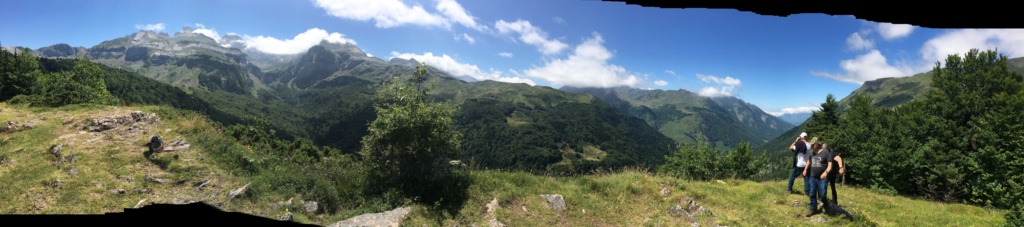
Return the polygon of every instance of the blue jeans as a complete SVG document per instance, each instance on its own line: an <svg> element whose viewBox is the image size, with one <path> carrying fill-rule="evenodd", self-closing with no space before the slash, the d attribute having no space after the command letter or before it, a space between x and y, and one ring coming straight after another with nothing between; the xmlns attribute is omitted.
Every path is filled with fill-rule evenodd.
<svg viewBox="0 0 1024 227"><path fill-rule="evenodd" d="M810 210L817 210L818 204L817 202L819 198L823 201L824 205L828 203L827 198L827 193L828 179L820 179L820 175L818 176L809 176L809 185L811 190L808 194L810 198L810 202L809 204Z"/></svg>
<svg viewBox="0 0 1024 227"><path fill-rule="evenodd" d="M794 182L796 178L797 177L802 175L804 168L805 167L794 167L794 169L789 178L787 189L790 191L794 190L793 189ZM808 176L803 176L804 182L803 180L804 188L804 193L808 193L810 189L809 178Z"/></svg>

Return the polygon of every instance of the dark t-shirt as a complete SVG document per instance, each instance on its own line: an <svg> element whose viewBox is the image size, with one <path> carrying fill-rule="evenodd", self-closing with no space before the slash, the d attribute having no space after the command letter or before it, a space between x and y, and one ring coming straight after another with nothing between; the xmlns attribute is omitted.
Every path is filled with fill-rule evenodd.
<svg viewBox="0 0 1024 227"><path fill-rule="evenodd" d="M794 151L793 149L794 154L806 153L809 149L807 147L805 142L801 141L797 141L794 145L795 147Z"/></svg>
<svg viewBox="0 0 1024 227"><path fill-rule="evenodd" d="M838 175L840 166L838 162L835 159L836 155L837 156L839 155L833 150L831 150L830 153L831 153L831 157L830 161L832 164L832 168L830 172L829 173L830 176L834 176Z"/></svg>
<svg viewBox="0 0 1024 227"><path fill-rule="evenodd" d="M799 167L798 163L800 162L799 159L800 159L799 155L802 154L808 154L809 150L805 142L801 141L797 141L794 145L793 156L794 154L793 161L793 166L795 167Z"/></svg>
<svg viewBox="0 0 1024 227"><path fill-rule="evenodd" d="M827 168L829 164L833 159L832 153L822 150L820 153L812 155L809 161L809 172L810 176L818 178L822 175ZM839 168L834 166L833 166L833 168Z"/></svg>

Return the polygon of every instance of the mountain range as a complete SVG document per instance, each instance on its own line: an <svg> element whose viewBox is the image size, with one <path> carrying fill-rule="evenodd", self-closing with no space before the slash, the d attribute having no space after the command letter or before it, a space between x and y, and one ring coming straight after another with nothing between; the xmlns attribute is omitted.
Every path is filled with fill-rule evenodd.
<svg viewBox="0 0 1024 227"><path fill-rule="evenodd" d="M645 90L627 87L603 88L549 87L491 81L476 81L454 76L433 67L427 67L433 98L459 107L455 115L456 126L465 136L463 157L491 167L530 170L583 170L596 167L628 165L656 165L678 144L687 144L702 139L724 148L745 141L758 145L775 138L794 127L792 123L766 113L756 106L733 97L708 98L683 90ZM232 35L215 40L186 27L174 34L143 31L106 41L89 48L58 44L32 50L36 56L50 58L88 57L93 61L134 73L177 87L206 103L208 115L224 124L265 122L282 138L309 138L319 145L331 146L353 153L359 149L361 137L366 134L367 123L374 119L372 99L375 89L395 76L412 74L421 61L395 58L386 61L367 54L353 44L322 42L303 53L288 55L269 54L246 48Z"/></svg>

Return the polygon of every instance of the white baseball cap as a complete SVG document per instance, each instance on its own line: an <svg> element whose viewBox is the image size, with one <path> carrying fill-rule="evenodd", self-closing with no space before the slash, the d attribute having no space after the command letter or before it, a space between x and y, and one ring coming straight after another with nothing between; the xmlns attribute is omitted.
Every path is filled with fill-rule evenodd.
<svg viewBox="0 0 1024 227"><path fill-rule="evenodd" d="M805 138L807 135L807 133L806 132L802 132L800 135L801 138Z"/></svg>

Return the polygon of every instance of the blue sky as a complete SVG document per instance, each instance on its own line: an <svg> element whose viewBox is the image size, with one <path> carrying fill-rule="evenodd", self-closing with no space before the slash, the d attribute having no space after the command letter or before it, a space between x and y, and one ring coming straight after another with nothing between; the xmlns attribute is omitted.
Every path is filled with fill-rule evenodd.
<svg viewBox="0 0 1024 227"><path fill-rule="evenodd" d="M971 48L996 49L1010 57L1024 57L1024 30L929 29L907 25L882 24L858 19L852 16L831 16L823 14L802 14L785 17L767 16L727 9L672 9L648 8L616 2L525 0L357 0L252 1L198 0L153 1L119 0L96 1L48 0L22 1L2 0L4 11L0 16L0 45L38 48L59 43L88 47L144 29L173 34L186 26L215 38L229 34L239 34L248 48L269 53L299 53L322 40L337 42L351 42L371 55L387 60L393 57L413 58L450 72L479 79L527 83L539 86L630 86L643 89L686 90L708 96L728 95L740 98L774 114L809 111L819 105L830 92L840 99L853 91L864 81L885 77L907 76L927 71L949 54L963 53Z"/></svg>

